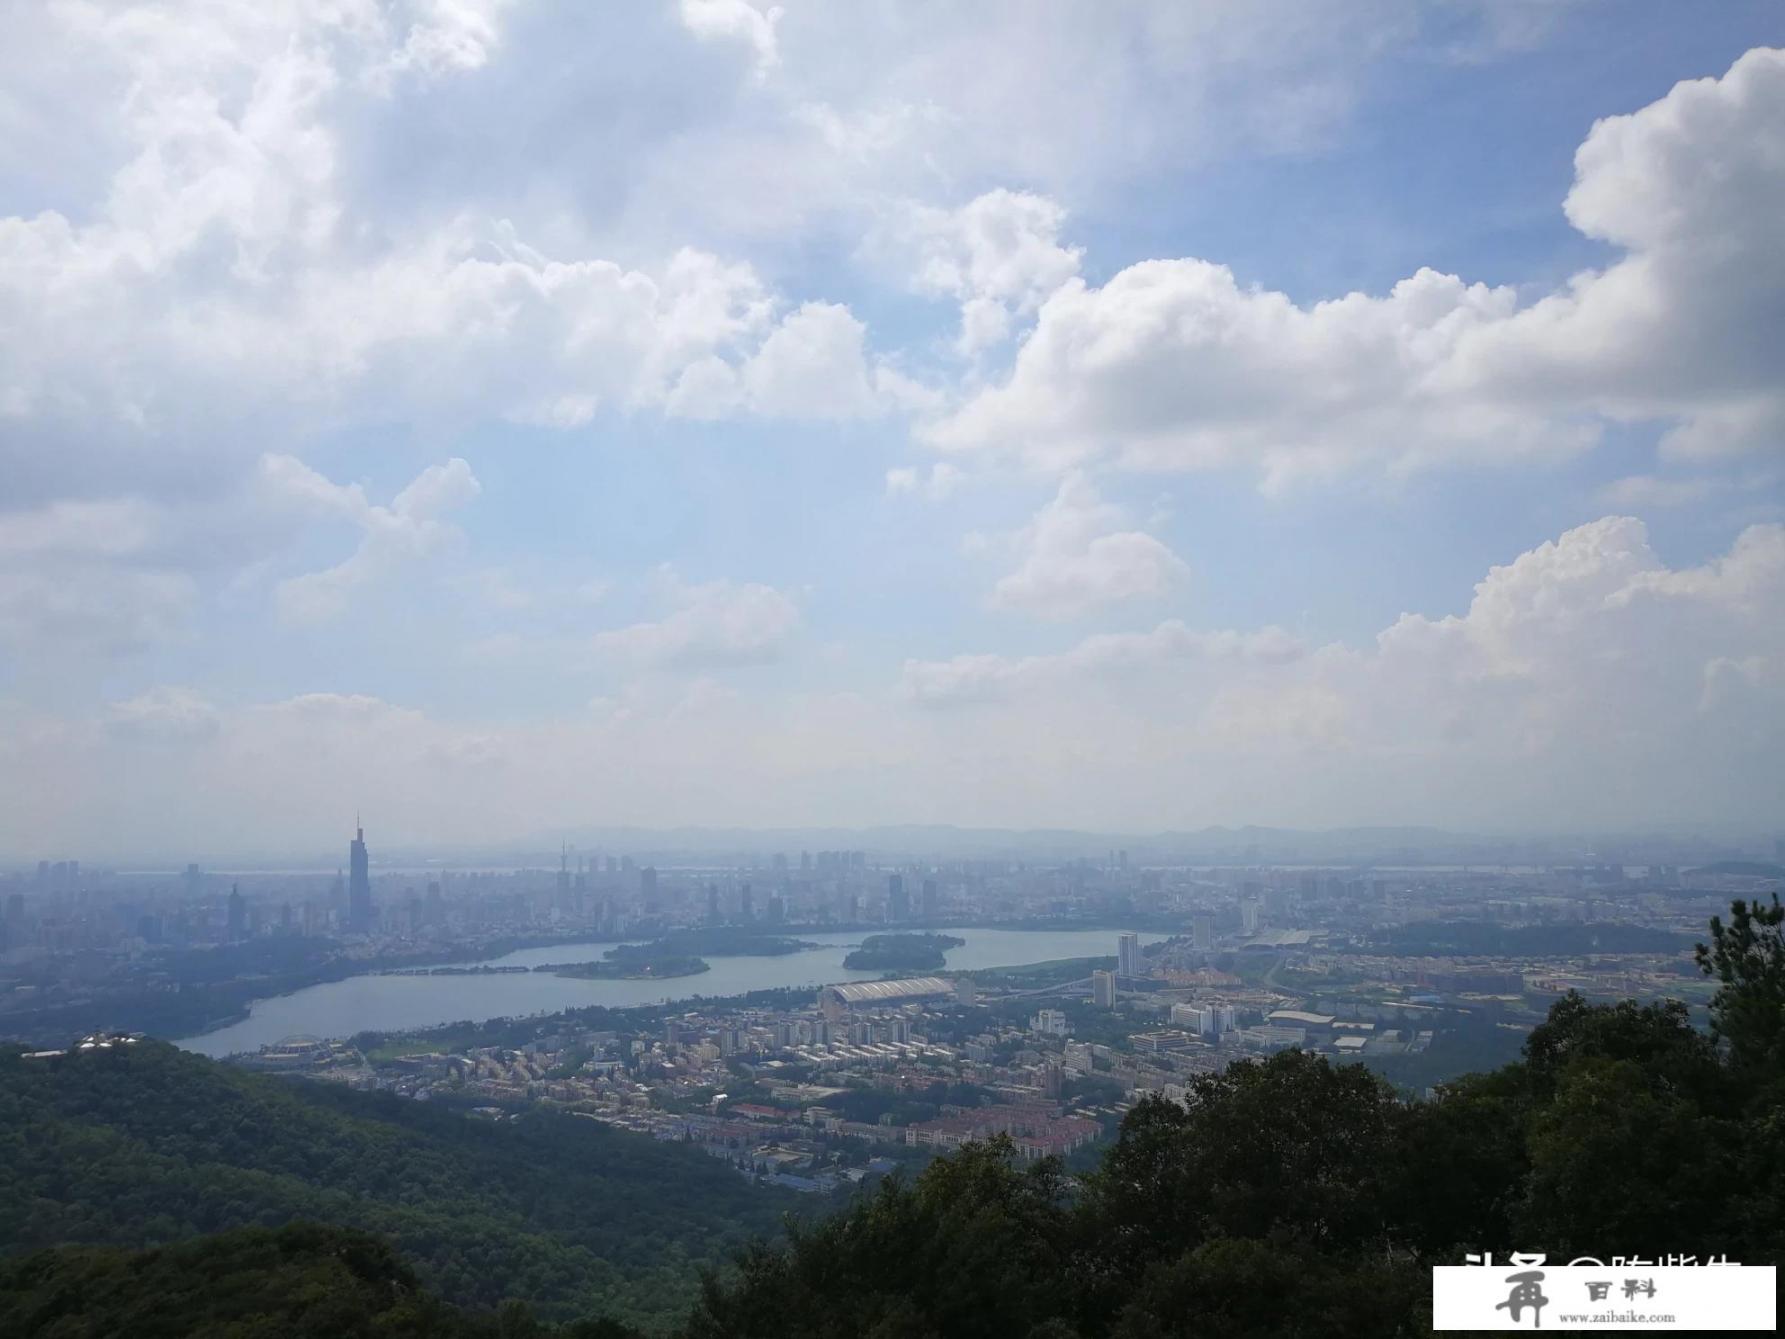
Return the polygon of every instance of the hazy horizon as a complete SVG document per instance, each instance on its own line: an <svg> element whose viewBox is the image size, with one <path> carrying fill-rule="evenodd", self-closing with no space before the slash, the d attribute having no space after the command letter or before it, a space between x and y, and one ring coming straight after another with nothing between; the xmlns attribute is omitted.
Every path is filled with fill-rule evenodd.
<svg viewBox="0 0 1785 1339"><path fill-rule="evenodd" d="M25 6L1 55L0 322L0 850L21 859L332 849L361 807L384 849L490 849L572 829L904 825L1158 833L1226 826L1426 826L1467 833L1726 833L1761 842L1785 829L1785 51L1776 7L1182 5L938 10L697 0L619 8L496 1L288 4L211 8Z"/></svg>
<svg viewBox="0 0 1785 1339"><path fill-rule="evenodd" d="M1292 866L1300 863L1391 867L1402 859L1416 865L1576 862L1691 864L1734 858L1774 859L1782 839L1765 830L1722 829L1481 832L1371 825L1322 829L1248 825L1149 831L974 827L945 824L874 825L849 827L579 826L480 842L419 841L379 831L375 824L365 831L374 869L539 867L608 856L654 861L725 864L832 850L864 850L871 862L1014 859L1044 864L1103 858L1118 851L1139 863ZM128 872L177 872L196 862L208 872L324 871L343 866L349 829L334 841L262 846L229 843L144 849L109 849L98 843L37 857L0 850L0 868L27 872L41 860L71 859Z"/></svg>

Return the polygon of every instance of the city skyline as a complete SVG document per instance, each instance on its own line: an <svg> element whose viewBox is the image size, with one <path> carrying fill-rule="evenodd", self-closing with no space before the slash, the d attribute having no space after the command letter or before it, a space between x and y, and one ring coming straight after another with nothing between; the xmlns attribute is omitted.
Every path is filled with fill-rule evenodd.
<svg viewBox="0 0 1785 1339"><path fill-rule="evenodd" d="M1398 868L1592 864L1689 866L1733 859L1785 860L1785 839L1768 827L1737 825L1644 830L1459 831L1428 827L1374 826L1304 829L1251 825L1149 831L975 828L948 824L815 828L577 828L573 835L532 833L480 843L394 841L380 846L388 858L373 863L362 825L354 827L346 867L325 847L220 845L109 849L102 838L76 853L0 853L0 877L35 874L38 890L72 891L85 873L181 874L189 884L204 874L332 874L344 911L371 894L370 881L380 877L522 869L552 873L565 886L584 873L633 871L660 863L674 869L706 870L729 867L806 878L825 873L825 861L850 856L872 869L916 870L954 862L1016 862L1040 869L1078 865L1127 870L1129 859L1168 867L1306 865ZM934 890L927 877L917 889L923 899Z"/></svg>
<svg viewBox="0 0 1785 1339"><path fill-rule="evenodd" d="M347 797L376 808L393 848L502 845L593 826L663 830L928 824L1126 833L1408 825L1468 832L1773 833L1785 803L1785 542L1777 226L1785 71L1777 9L1573 6L1138 6L1107 14L993 4L946 16L705 0L601 12L566 4L318 6L294 2L182 22L172 10L33 9L4 57L15 152L0 152L0 289L19 316L0 340L0 851L19 859L336 849Z"/></svg>

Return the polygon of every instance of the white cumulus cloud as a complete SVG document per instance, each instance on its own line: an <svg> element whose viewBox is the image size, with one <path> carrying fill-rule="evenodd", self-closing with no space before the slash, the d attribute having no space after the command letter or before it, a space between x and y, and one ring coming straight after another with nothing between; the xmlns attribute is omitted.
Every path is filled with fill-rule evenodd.
<svg viewBox="0 0 1785 1339"><path fill-rule="evenodd" d="M1748 52L1721 78L1685 82L1640 112L1599 121L1580 149L1566 213L1577 229L1625 249L1622 258L1525 307L1514 292L1423 269L1380 297L1357 293L1304 306L1275 291L1241 286L1227 267L1196 259L1142 261L1098 286L1071 279L1045 300L1008 376L930 427L930 440L945 450L1005 450L1054 466L1108 457L1141 469L1188 469L1250 463L1275 478L1369 461L1419 465L1459 456L1496 458L1590 446L1606 421L1652 421L1667 426L1666 449L1688 455L1779 449L1785 442L1785 345L1775 336L1785 312L1785 262L1775 234L1785 207L1785 51Z"/></svg>
<svg viewBox="0 0 1785 1339"><path fill-rule="evenodd" d="M337 485L293 457L272 454L263 460L263 473L271 490L323 515L347 520L362 532L354 554L333 567L281 580L275 591L281 615L296 621L320 621L340 613L356 590L406 565L427 558L458 537L458 531L444 516L470 502L482 489L467 463L459 457L425 469L386 506L370 503L359 484Z"/></svg>
<svg viewBox="0 0 1785 1339"><path fill-rule="evenodd" d="M660 619L596 633L592 645L599 656L638 666L686 669L760 663L778 658L800 624L799 608L788 595L768 585L720 580L691 584L682 581L672 570L659 573L668 612Z"/></svg>
<svg viewBox="0 0 1785 1339"><path fill-rule="evenodd" d="M1159 812L1159 793L1195 798L1191 813L1228 822L1269 811L1286 821L1369 822L1400 820L1551 828L1568 824L1677 823L1687 814L1755 822L1785 799L1785 618L1785 526L1749 526L1724 554L1700 566L1671 568L1659 559L1640 520L1613 515L1573 529L1489 571L1459 615L1404 614L1364 649L1337 643L1308 648L1277 630L1200 634L1172 621L1149 633L1093 635L1059 653L1018 657L990 653L905 663L899 695L915 707L947 708L950 756L971 773L981 755L1012 775L1054 777L1064 795L1073 764L1133 805ZM1086 760L1119 757L1119 771Z"/></svg>
<svg viewBox="0 0 1785 1339"><path fill-rule="evenodd" d="M1017 555L1017 567L997 581L990 596L993 606L1055 619L1075 618L1110 605L1164 596L1188 577L1189 567L1159 540L1141 531L1126 528L1122 509L1103 500L1087 477L1075 472L1064 478L1057 493L1010 542Z"/></svg>
<svg viewBox="0 0 1785 1339"><path fill-rule="evenodd" d="M743 43L753 54L753 76L760 81L779 63L775 29L785 12L779 5L760 8L743 0L680 0L678 14L687 30L703 40L723 40Z"/></svg>
<svg viewBox="0 0 1785 1339"><path fill-rule="evenodd" d="M868 249L882 257L881 264L907 274L909 285L919 293L955 299L961 306L961 327L956 343L959 352L972 357L999 345L1009 336L1015 318L1031 316L1044 300L1078 272L1082 252L1058 241L1066 214L1058 203L1036 194L1001 189L985 193L953 211L915 203L894 214L869 240Z"/></svg>

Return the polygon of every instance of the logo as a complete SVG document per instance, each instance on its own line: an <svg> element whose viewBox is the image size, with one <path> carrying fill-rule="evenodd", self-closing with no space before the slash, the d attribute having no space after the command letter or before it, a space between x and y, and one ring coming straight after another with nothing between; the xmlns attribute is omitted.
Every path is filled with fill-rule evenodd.
<svg viewBox="0 0 1785 1339"><path fill-rule="evenodd" d="M1719 1260L1685 1264L1692 1257L1661 1257L1666 1263L1640 1256L1582 1257L1563 1264L1549 1264L1543 1254L1520 1252L1499 1263L1483 1254L1465 1265L1433 1268L1433 1329L1437 1331L1513 1331L1670 1330L1775 1332L1777 1316L1776 1269L1771 1266L1744 1266Z"/></svg>
<svg viewBox="0 0 1785 1339"><path fill-rule="evenodd" d="M1522 1311L1528 1307L1532 1309L1533 1328L1541 1328L1541 1310L1550 1300L1543 1294L1541 1285L1545 1276L1542 1270L1528 1270L1507 1276L1506 1281L1514 1286L1505 1300L1497 1304L1496 1310L1509 1310L1511 1319L1516 1322L1520 1320Z"/></svg>

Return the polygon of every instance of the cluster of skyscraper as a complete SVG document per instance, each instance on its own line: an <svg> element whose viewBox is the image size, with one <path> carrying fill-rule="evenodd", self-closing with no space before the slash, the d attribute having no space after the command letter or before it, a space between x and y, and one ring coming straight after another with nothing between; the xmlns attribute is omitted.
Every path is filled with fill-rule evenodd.
<svg viewBox="0 0 1785 1339"><path fill-rule="evenodd" d="M36 882L39 890L50 892L72 891L80 881L81 865L80 860L64 860L58 861L40 860L37 866Z"/></svg>
<svg viewBox="0 0 1785 1339"><path fill-rule="evenodd" d="M911 900L903 875L895 873L888 876L888 886L886 906L886 920L893 922L903 922L912 920ZM920 916L925 923L932 923L938 918L940 907L939 889L936 879L926 877L922 882L920 892Z"/></svg>

